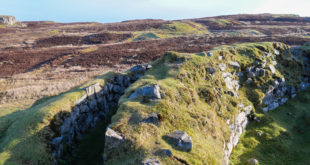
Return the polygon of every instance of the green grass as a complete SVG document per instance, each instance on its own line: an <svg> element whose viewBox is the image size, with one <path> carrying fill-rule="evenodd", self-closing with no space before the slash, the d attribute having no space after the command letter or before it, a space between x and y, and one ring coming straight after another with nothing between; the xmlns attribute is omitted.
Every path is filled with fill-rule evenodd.
<svg viewBox="0 0 310 165"><path fill-rule="evenodd" d="M258 124L254 122L250 123L245 134L241 138L240 142L234 150L231 159L232 164L245 164L249 158L255 158L259 161L260 165L274 165L278 164L285 165L308 165L310 161L310 92L308 91L298 95L298 97L289 101L275 110L265 114L261 114L262 122ZM261 137L257 135L257 131L261 131L263 133Z"/></svg>
<svg viewBox="0 0 310 165"><path fill-rule="evenodd" d="M168 24L162 25L160 28L155 30L157 36L161 38L166 38L178 36L183 35L197 35L208 34L209 32L206 27L200 24L188 21L186 22L179 22L175 21Z"/></svg>
<svg viewBox="0 0 310 165"><path fill-rule="evenodd" d="M171 22L173 23L163 25L161 28L162 30L173 33L185 33L189 34L194 33L200 33L207 32L205 27L200 24L192 22Z"/></svg>
<svg viewBox="0 0 310 165"><path fill-rule="evenodd" d="M160 28L152 28L145 31L141 31L133 32L134 36L134 37L127 39L126 42L136 41L143 40L149 40L161 38L168 38L181 36L196 35L200 35L209 34L208 30L204 25L197 23L189 21L172 21L171 23L162 25Z"/></svg>
<svg viewBox="0 0 310 165"><path fill-rule="evenodd" d="M159 38L156 33L149 32L147 33L143 33L134 38L133 41L146 40L155 39Z"/></svg>

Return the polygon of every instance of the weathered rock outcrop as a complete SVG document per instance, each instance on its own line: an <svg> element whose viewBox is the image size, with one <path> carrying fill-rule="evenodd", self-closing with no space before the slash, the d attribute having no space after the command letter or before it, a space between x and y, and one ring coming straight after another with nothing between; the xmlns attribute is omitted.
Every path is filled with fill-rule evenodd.
<svg viewBox="0 0 310 165"><path fill-rule="evenodd" d="M109 149L118 147L118 145L124 141L123 137L119 135L113 130L109 128L107 128L105 136L105 143L107 148Z"/></svg>
<svg viewBox="0 0 310 165"><path fill-rule="evenodd" d="M268 111L276 109L279 105L283 104L289 100L289 98L294 98L297 92L305 90L310 86L309 77L310 77L307 73L307 69L309 69L307 66L310 59L307 54L299 54L303 60L307 64L304 64L304 73L301 77L302 82L299 84L291 85L287 85L284 77L273 80L270 84L265 93L265 96L261 99L262 104L254 108L260 109L260 108L264 111ZM230 121L227 121L231 130L231 134L229 142L224 144L224 154L225 164L229 164L229 158L233 148L237 145L240 138L246 127L249 120L247 116L251 114L252 106L247 106L236 116L234 122L230 124ZM266 52L263 56L264 61L255 61L253 66L247 68L245 72L247 74L241 74L241 79L244 75L246 79L245 84L249 85L253 83L253 79L258 78L265 75L266 71L266 58L271 58L272 59L271 63L268 68L272 74L275 74L277 71L275 66L277 65L276 58L281 55L280 51L275 48L273 54ZM231 79L232 75L224 72L222 74L228 89L232 90L233 93L237 93L238 97L238 87L244 85L239 81ZM253 164L254 160L251 160L252 165ZM244 105L239 105L242 107ZM299 71L302 72L302 70Z"/></svg>
<svg viewBox="0 0 310 165"><path fill-rule="evenodd" d="M133 93L131 94L129 98L131 99L139 97L144 97L150 99L159 99L161 98L160 91L160 87L157 85L149 85L151 86L146 86L138 89Z"/></svg>
<svg viewBox="0 0 310 165"><path fill-rule="evenodd" d="M18 22L16 18L13 16L0 16L0 24L11 25L13 25Z"/></svg>
<svg viewBox="0 0 310 165"><path fill-rule="evenodd" d="M229 157L232 151L233 147L234 147L238 144L240 137L245 130L248 123L248 114L249 116L252 110L252 106L248 106L242 109L244 110L240 112L236 117L234 122L230 124L228 120L229 127L231 131L231 135L227 144L224 143L224 159L226 164L230 163L229 162ZM244 106L242 105L238 105L242 107Z"/></svg>

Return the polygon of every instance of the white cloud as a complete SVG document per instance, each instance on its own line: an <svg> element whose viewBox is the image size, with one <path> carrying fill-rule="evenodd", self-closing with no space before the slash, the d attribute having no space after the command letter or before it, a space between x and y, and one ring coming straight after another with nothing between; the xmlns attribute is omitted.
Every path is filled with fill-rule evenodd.
<svg viewBox="0 0 310 165"><path fill-rule="evenodd" d="M261 0L261 1L258 6L254 9L253 8L253 12L250 11L250 13L266 13L285 14L298 14L302 16L310 16L310 1L308 0L293 0L295 1L289 0Z"/></svg>

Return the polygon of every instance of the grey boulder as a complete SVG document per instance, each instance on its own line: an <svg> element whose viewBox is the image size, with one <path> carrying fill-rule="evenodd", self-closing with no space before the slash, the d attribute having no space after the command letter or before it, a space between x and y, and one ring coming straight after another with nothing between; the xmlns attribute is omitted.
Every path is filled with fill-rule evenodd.
<svg viewBox="0 0 310 165"><path fill-rule="evenodd" d="M182 131L179 131L177 130L172 133L167 135L168 139L171 143L177 147L182 150L186 150L188 151L192 149L192 140L190 136L188 136L186 132Z"/></svg>
<svg viewBox="0 0 310 165"><path fill-rule="evenodd" d="M275 67L274 66L270 64L269 67L270 71L274 74L276 71Z"/></svg>
<svg viewBox="0 0 310 165"><path fill-rule="evenodd" d="M105 145L108 149L117 148L123 141L123 137L119 135L113 130L109 128L108 127L105 135Z"/></svg>
<svg viewBox="0 0 310 165"><path fill-rule="evenodd" d="M216 73L217 69L216 71L216 68L212 67L208 67L207 69L206 67L206 71L210 74L212 74Z"/></svg>
<svg viewBox="0 0 310 165"><path fill-rule="evenodd" d="M231 66L237 69L240 68L240 64L238 62L234 61L230 61L230 66Z"/></svg>
<svg viewBox="0 0 310 165"><path fill-rule="evenodd" d="M160 89L159 85L148 85L150 86L146 86L138 89L128 97L131 99L139 97L145 97L151 99L161 99L160 90Z"/></svg>

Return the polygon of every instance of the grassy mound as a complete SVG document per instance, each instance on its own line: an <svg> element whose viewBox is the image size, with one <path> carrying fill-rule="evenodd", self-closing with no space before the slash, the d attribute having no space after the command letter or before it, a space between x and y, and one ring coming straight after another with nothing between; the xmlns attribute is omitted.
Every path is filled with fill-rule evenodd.
<svg viewBox="0 0 310 165"><path fill-rule="evenodd" d="M166 24L163 25L159 28L154 29L154 28L147 30L149 31L138 32L134 32L134 37L126 40L128 41L132 41L149 40L161 38L168 38L180 36L186 36L199 35L208 34L209 32L207 28L204 25L197 23L189 21L183 22L177 21L173 21L172 23Z"/></svg>
<svg viewBox="0 0 310 165"><path fill-rule="evenodd" d="M208 32L206 28L202 25L197 23L191 22L171 22L173 23L163 25L160 29L166 32L171 33L195 34L204 33Z"/></svg>
<svg viewBox="0 0 310 165"><path fill-rule="evenodd" d="M299 61L290 54L287 46L279 43L256 43L252 44L242 44L230 46L223 46L210 51L214 56L208 57L206 53L192 54L186 54L171 52L165 54L164 57L153 63L153 68L143 77L130 87L120 101L120 106L116 114L112 119L111 128L120 133L126 140L120 147L115 150L104 151L107 156L107 164L135 164L146 158L157 158L164 164L182 164L180 160L187 162L189 164L222 164L223 160L223 143L228 141L230 133L228 126L226 123L227 120L233 121L235 115L243 110L237 105L242 104L246 106L254 104L260 110L261 100L265 91L274 79L285 77L288 83L296 83L299 79L301 68ZM253 65L254 60L261 59L263 54L267 52L273 53L275 48L281 51L282 55L277 67L277 71L274 75L267 69L265 76L255 79L253 85L246 85L242 86L239 92L239 98L224 93L227 89L221 73L217 67L219 63L224 63L228 66L225 72L230 72L237 79L236 70L229 66L230 61L237 61L241 66L242 72L248 67ZM175 130L186 131L193 141L193 149L189 152L180 151L169 144L164 137ZM128 96L136 89L143 86L153 84L158 84L165 95L164 99L156 100L146 100L142 98L136 99L128 99ZM161 120L158 126L141 122L142 119L152 113L156 113L161 116ZM166 157L157 152L162 149L170 149L175 157ZM214 67L218 70L214 76L210 75L205 68ZM267 58L267 66L272 63L272 59ZM239 79L244 84L245 79ZM222 55L223 61L218 57Z"/></svg>
<svg viewBox="0 0 310 165"><path fill-rule="evenodd" d="M160 38L154 33L150 32L148 33L144 33L140 35L139 35L132 40L134 41L147 40Z"/></svg>

